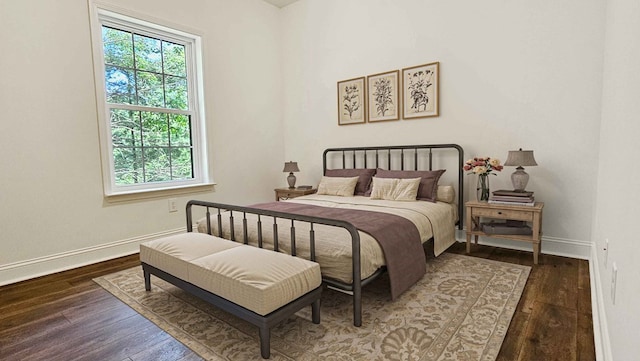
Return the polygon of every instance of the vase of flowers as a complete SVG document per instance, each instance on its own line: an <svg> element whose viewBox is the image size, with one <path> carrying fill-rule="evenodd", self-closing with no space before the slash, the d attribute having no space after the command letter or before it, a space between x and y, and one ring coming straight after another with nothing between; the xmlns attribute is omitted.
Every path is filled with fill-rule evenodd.
<svg viewBox="0 0 640 361"><path fill-rule="evenodd" d="M476 191L477 200L482 201L488 201L490 192L489 179L488 174L484 173L486 174L480 174L478 175Z"/></svg>
<svg viewBox="0 0 640 361"><path fill-rule="evenodd" d="M488 201L490 192L489 175L496 175L494 171L498 172L503 169L499 159L488 157L475 157L466 161L463 167L464 170L470 172L467 174L473 174L478 175L476 192L477 190L477 201Z"/></svg>

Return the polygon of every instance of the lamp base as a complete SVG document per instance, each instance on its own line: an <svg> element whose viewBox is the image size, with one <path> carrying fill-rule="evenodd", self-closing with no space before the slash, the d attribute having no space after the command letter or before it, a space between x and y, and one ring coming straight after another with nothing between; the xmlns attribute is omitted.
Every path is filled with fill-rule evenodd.
<svg viewBox="0 0 640 361"><path fill-rule="evenodd" d="M517 167L515 172L511 174L511 179L514 189L514 191L519 192L524 192L527 184L529 180L529 175L525 172L523 167L519 166L520 167Z"/></svg>
<svg viewBox="0 0 640 361"><path fill-rule="evenodd" d="M287 181L289 185L290 190L291 189L295 188L296 178L292 171L290 172L287 178Z"/></svg>

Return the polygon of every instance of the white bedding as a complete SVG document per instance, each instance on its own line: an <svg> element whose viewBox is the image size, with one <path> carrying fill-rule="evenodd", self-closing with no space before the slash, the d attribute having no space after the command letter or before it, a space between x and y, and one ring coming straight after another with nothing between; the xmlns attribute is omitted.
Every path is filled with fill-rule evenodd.
<svg viewBox="0 0 640 361"><path fill-rule="evenodd" d="M291 199L286 201L319 206L382 212L402 216L416 225L423 243L434 237L434 252L436 256L440 254L455 242L455 224L457 217L455 204L441 202L372 200L368 197L360 196L344 197L315 194ZM345 229L328 226L314 225L317 261L320 265L323 276L335 279L347 283L352 282L351 237ZM376 240L364 232L359 232L361 241L361 274L363 279L371 275L385 263L383 252ZM309 227L301 222L296 222L296 246L298 254L304 257L308 255ZM278 220L278 236L280 249L285 252L290 252L290 220ZM270 244L273 237L272 226L273 222L270 217L262 217L262 230L264 242ZM248 224L248 234L251 244L257 244L256 216L247 214ZM241 215L235 213L235 235L237 240L242 240L243 235ZM198 232L206 232L206 222L204 218L198 222ZM217 222L212 214L211 226L213 235L217 234ZM223 225L224 237L229 237L228 222L226 216Z"/></svg>

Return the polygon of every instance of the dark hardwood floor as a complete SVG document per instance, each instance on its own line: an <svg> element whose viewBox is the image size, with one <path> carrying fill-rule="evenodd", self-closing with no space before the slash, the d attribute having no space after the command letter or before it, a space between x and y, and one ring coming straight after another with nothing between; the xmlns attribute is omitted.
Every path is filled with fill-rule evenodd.
<svg viewBox="0 0 640 361"><path fill-rule="evenodd" d="M512 320L497 360L501 361L524 360L592 361L596 359L595 354L591 308L589 261L541 254L538 265L533 265L533 257L531 252L511 250L479 245L472 245L471 256L518 264L527 265L532 267L527 283ZM458 242L447 251L464 255L466 245Z"/></svg>
<svg viewBox="0 0 640 361"><path fill-rule="evenodd" d="M112 360L116 361L155 360L201 360L193 352L131 309L92 281L96 277L139 265L138 254L48 276L0 287L0 360ZM473 245L472 256L532 266L531 273L497 360L543 360L582 361L595 360L588 265L587 261L542 254L539 265L533 266L532 253ZM464 254L464 243L453 245L448 252Z"/></svg>

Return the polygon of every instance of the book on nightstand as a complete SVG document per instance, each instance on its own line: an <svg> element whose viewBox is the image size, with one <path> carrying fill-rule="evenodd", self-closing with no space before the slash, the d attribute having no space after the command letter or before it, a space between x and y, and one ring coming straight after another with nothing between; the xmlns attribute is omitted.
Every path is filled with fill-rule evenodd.
<svg viewBox="0 0 640 361"><path fill-rule="evenodd" d="M534 197L533 196L529 197L523 197L505 196L494 195L490 196L490 200L491 199L499 201L503 201L510 202L508 201L515 202L530 202L534 201Z"/></svg>
<svg viewBox="0 0 640 361"><path fill-rule="evenodd" d="M490 198L488 201L489 204L512 205L510 206L532 206L536 205L534 201L526 202L506 201L494 200Z"/></svg>
<svg viewBox="0 0 640 361"><path fill-rule="evenodd" d="M521 191L523 192L504 190L493 191L489 198L488 203L496 204L511 205L533 206L535 204L534 193L529 191Z"/></svg>
<svg viewBox="0 0 640 361"><path fill-rule="evenodd" d="M502 196L521 197L533 197L534 193L533 191L525 191L505 190L496 190L498 191L493 191L492 194L496 196Z"/></svg>

